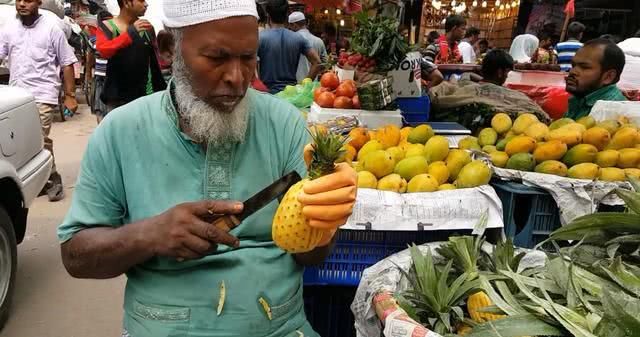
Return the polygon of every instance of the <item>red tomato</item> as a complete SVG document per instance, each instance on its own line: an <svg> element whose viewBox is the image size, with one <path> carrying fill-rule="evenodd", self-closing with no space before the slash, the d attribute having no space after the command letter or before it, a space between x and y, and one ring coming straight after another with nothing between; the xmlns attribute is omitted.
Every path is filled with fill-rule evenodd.
<svg viewBox="0 0 640 337"><path fill-rule="evenodd" d="M356 90L355 87L350 84L346 83L343 83L338 86L335 92L336 96L339 97L346 97L351 98L356 94Z"/></svg>
<svg viewBox="0 0 640 337"><path fill-rule="evenodd" d="M324 92L319 95L317 100L316 101L317 104L324 108L331 108L334 106L334 102L336 99L334 94L330 92Z"/></svg>
<svg viewBox="0 0 640 337"><path fill-rule="evenodd" d="M323 74L320 81L321 85L322 86L330 89L331 90L335 90L339 85L340 84L338 76L334 73L332 72L328 72L324 74Z"/></svg>
<svg viewBox="0 0 640 337"><path fill-rule="evenodd" d="M321 93L331 91L327 88L323 87L319 87L315 89L313 94L314 100L315 101L317 101L319 96Z"/></svg>
<svg viewBox="0 0 640 337"><path fill-rule="evenodd" d="M342 97L337 97L334 102L333 107L337 109L351 109L353 106L352 101L349 97L341 96Z"/></svg>
<svg viewBox="0 0 640 337"><path fill-rule="evenodd" d="M356 94L352 99L352 104L354 109L360 109L361 107L361 106L358 94L357 96Z"/></svg>

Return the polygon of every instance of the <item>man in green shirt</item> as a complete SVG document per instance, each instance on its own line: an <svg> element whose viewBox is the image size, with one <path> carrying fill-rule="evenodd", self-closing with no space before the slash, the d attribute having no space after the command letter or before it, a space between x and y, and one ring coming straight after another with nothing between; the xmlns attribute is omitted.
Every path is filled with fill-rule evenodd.
<svg viewBox="0 0 640 337"><path fill-rule="evenodd" d="M299 111L284 101L248 88L254 74L257 61L258 31L256 4L254 0L164 0L165 26L175 36L176 48L173 69L174 78L166 91L146 96L116 109L106 117L92 135L83 159L70 211L58 230L64 266L73 277L103 279L126 274L127 280L124 302L123 337L248 336L280 337L317 336L307 321L303 310L302 273L305 265L321 263L330 252L334 232L349 216L355 197L356 172L342 167L332 186L312 192L305 189L304 209L311 205L316 211L327 207L320 220L308 214L309 224L327 229L322 245L308 253L290 254L277 247L272 240L272 220L278 204L275 200L229 231L219 229L208 222L212 214L238 214L244 208L241 202L282 176L294 170L303 176L307 173L302 151L309 138ZM351 196L328 199L322 195L338 196L342 190L352 190ZM343 211L335 212L337 203Z"/></svg>
<svg viewBox="0 0 640 337"><path fill-rule="evenodd" d="M614 43L606 39L596 39L587 42L576 54L572 61L572 68L566 80L566 91L573 95L569 100L568 110L564 117L576 119L589 115L593 106L598 100L613 101L622 101L627 100L616 85L619 80L625 64L625 56L621 49Z"/></svg>

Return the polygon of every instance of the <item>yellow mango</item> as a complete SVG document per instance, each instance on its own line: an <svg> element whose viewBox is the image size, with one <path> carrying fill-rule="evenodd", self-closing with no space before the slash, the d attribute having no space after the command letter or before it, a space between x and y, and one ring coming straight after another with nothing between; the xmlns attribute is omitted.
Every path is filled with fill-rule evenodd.
<svg viewBox="0 0 640 337"><path fill-rule="evenodd" d="M537 146L533 153L536 162L543 162L549 160L559 160L566 154L567 150L567 145L559 140L551 140L541 145Z"/></svg>
<svg viewBox="0 0 640 337"><path fill-rule="evenodd" d="M563 163L559 161L555 160L547 160L535 166L535 172L541 173L550 174L561 176L566 176L568 172L567 166Z"/></svg>
<svg viewBox="0 0 640 337"><path fill-rule="evenodd" d="M569 168L568 173L568 177L578 179L587 179L592 180L597 178L599 173L600 168L596 164L590 163L583 163L575 165Z"/></svg>
<svg viewBox="0 0 640 337"><path fill-rule="evenodd" d="M517 153L530 153L534 150L536 143L535 139L531 137L527 136L516 136L507 143L505 148L505 152L510 156Z"/></svg>
<svg viewBox="0 0 640 337"><path fill-rule="evenodd" d="M512 125L512 121L509 115L504 113L498 113L493 116L493 117L491 121L491 125L494 130L499 134L503 134L507 132L511 129Z"/></svg>
<svg viewBox="0 0 640 337"><path fill-rule="evenodd" d="M520 134L524 133L527 128L532 124L540 121L538 119L535 115L527 113L526 113L524 114L519 115L513 123L512 131L516 134Z"/></svg>
<svg viewBox="0 0 640 337"><path fill-rule="evenodd" d="M605 150L597 153L595 163L602 168L611 167L615 167L617 164L619 157L619 152L615 150Z"/></svg>
<svg viewBox="0 0 640 337"><path fill-rule="evenodd" d="M608 167L606 168L602 168L600 169L598 178L601 180L606 181L625 181L626 179L625 172L623 169L612 167Z"/></svg>
<svg viewBox="0 0 640 337"><path fill-rule="evenodd" d="M631 148L635 146L637 142L638 132L636 129L628 127L622 127L614 134L607 148L616 150L624 148Z"/></svg>
<svg viewBox="0 0 640 337"><path fill-rule="evenodd" d="M491 161L493 165L500 168L504 168L509 160L509 156L504 152L500 151L496 151L489 154Z"/></svg>
<svg viewBox="0 0 640 337"><path fill-rule="evenodd" d="M632 148L623 149L619 150L619 157L617 167L622 168L640 168L640 149Z"/></svg>
<svg viewBox="0 0 640 337"><path fill-rule="evenodd" d="M536 140L536 141L540 141L544 140L545 136L548 134L549 130L546 124L539 122L538 123L534 123L529 126L525 131L524 134Z"/></svg>
<svg viewBox="0 0 640 337"><path fill-rule="evenodd" d="M578 144L567 151L567 153L563 156L562 161L569 166L573 166L582 163L591 163L595 161L598 151L596 147L590 144Z"/></svg>
<svg viewBox="0 0 640 337"><path fill-rule="evenodd" d="M577 130L563 129L562 127L557 129L550 131L545 138L546 141L557 140L562 142L569 146L572 146L581 143L582 139L582 132Z"/></svg>
<svg viewBox="0 0 640 337"><path fill-rule="evenodd" d="M603 127L595 126L585 131L582 136L582 142L588 144L594 145L600 151L604 150L611 140L611 135L609 131Z"/></svg>

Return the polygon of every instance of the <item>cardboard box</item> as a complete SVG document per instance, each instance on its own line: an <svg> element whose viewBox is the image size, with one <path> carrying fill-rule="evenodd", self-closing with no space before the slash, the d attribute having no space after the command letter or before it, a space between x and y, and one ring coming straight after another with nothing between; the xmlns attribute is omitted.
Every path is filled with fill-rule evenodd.
<svg viewBox="0 0 640 337"><path fill-rule="evenodd" d="M422 95L421 80L421 54L418 52L412 52L407 54L407 57L400 63L396 69L389 72L388 74L393 77L393 89L397 97L419 97Z"/></svg>

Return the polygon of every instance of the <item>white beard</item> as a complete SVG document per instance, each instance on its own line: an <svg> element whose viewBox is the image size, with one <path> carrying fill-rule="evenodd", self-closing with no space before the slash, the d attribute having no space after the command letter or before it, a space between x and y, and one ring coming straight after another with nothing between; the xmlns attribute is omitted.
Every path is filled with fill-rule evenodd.
<svg viewBox="0 0 640 337"><path fill-rule="evenodd" d="M225 142L244 142L248 121L249 106L250 100L247 93L233 110L229 113L221 112L208 104L194 94L190 79L191 74L180 54L176 54L173 64L173 81L175 85L175 97L179 113L185 121L189 129L189 135L197 141L206 141L218 145Z"/></svg>

